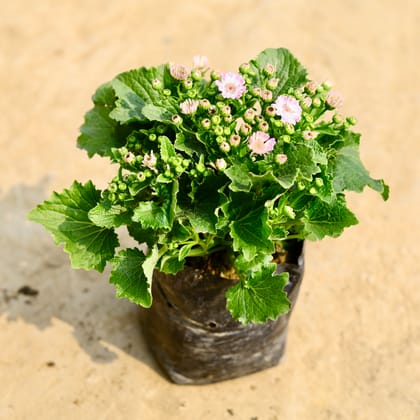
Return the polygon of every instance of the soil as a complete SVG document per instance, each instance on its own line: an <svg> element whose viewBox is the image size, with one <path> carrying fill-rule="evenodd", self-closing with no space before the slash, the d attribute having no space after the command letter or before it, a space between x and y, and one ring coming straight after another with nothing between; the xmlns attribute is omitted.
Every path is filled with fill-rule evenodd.
<svg viewBox="0 0 420 420"><path fill-rule="evenodd" d="M260 0L156 1L121 0L53 1L1 1L0 28L0 143L1 192L0 199L0 420L88 419L201 420L238 419L243 420L418 419L420 411L420 347L419 228L420 82L419 76L420 4L417 0L289 1ZM206 54L215 68L231 71L266 47L288 47L309 69L314 80L331 80L344 97L343 113L357 117L362 159L374 177L384 177L391 187L391 199L385 204L374 191L349 195L349 204L361 223L345 231L341 237L305 245L306 270L299 298L290 322L286 358L279 366L245 377L213 385L184 387L170 384L158 369L141 336L137 306L115 298L115 288L107 282L108 270L104 274L71 270L67 256L41 227L26 220L27 211L55 191L69 186L76 177L81 183L91 179L102 189L117 170L97 157L91 160L74 145L85 112L91 107L90 98L96 87L123 70L167 62L190 63L194 54ZM17 292L24 285L40 292L35 296ZM131 244L123 231L123 244Z"/></svg>

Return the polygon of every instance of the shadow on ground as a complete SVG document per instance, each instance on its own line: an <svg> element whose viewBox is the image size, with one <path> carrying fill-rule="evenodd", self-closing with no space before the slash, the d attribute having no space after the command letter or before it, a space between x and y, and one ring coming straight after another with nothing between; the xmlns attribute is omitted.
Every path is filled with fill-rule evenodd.
<svg viewBox="0 0 420 420"><path fill-rule="evenodd" d="M46 198L48 179L44 178L35 186L17 185L0 197L0 219L2 223L0 263L1 274L0 291L0 316L5 316L9 322L22 320L35 326L41 330L51 326L54 318L73 326L73 333L80 346L96 363L110 363L118 356L111 348L119 348L159 372L159 370L147 349L141 333L139 319L139 308L127 301L116 299L114 287L108 283L108 272L100 273L71 269L69 258L60 247L55 246L51 236L40 226L27 220L27 214L36 205Z"/></svg>

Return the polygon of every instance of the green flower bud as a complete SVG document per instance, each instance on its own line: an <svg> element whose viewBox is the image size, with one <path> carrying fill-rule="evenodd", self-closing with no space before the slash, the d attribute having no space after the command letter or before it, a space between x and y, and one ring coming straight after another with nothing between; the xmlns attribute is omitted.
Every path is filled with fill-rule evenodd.
<svg viewBox="0 0 420 420"><path fill-rule="evenodd" d="M264 132L268 132L269 130L269 124L265 121L261 121L260 123L259 121L258 127L260 131Z"/></svg>
<svg viewBox="0 0 420 420"><path fill-rule="evenodd" d="M301 191L305 189L305 186L304 182L300 181L299 181L297 185L298 189L299 190Z"/></svg>
<svg viewBox="0 0 420 420"><path fill-rule="evenodd" d="M303 115L305 120L309 123L312 123L314 121L314 117L312 115L304 113Z"/></svg>
<svg viewBox="0 0 420 420"><path fill-rule="evenodd" d="M112 192L113 193L108 194L108 200L112 202L116 202L115 201L117 197L116 194Z"/></svg>
<svg viewBox="0 0 420 420"><path fill-rule="evenodd" d="M228 115L224 117L224 122L229 123L231 123L233 119L232 115Z"/></svg>
<svg viewBox="0 0 420 420"><path fill-rule="evenodd" d="M317 193L317 191L315 187L311 187L309 190L309 193L312 195L316 195Z"/></svg>
<svg viewBox="0 0 420 420"><path fill-rule="evenodd" d="M319 97L315 97L312 102L312 103L315 108L319 108L321 105L321 99Z"/></svg>
<svg viewBox="0 0 420 420"><path fill-rule="evenodd" d="M157 139L157 135L153 133L149 134L149 140L151 141L155 141Z"/></svg>
<svg viewBox="0 0 420 420"><path fill-rule="evenodd" d="M202 74L201 72L197 70L193 70L191 74L192 79L196 81L200 81L202 78Z"/></svg>
<svg viewBox="0 0 420 420"><path fill-rule="evenodd" d="M118 188L117 184L113 183L110 183L108 187L108 190L112 193L117 191L118 189Z"/></svg>
<svg viewBox="0 0 420 420"><path fill-rule="evenodd" d="M190 162L188 159L183 159L182 162L182 164L185 168L189 166Z"/></svg>
<svg viewBox="0 0 420 420"><path fill-rule="evenodd" d="M150 169L146 169L144 172L144 173L146 177L147 178L153 177L151 176L153 175L151 170Z"/></svg>
<svg viewBox="0 0 420 420"><path fill-rule="evenodd" d="M146 177L147 176L143 173L145 172L140 171L142 172L138 172L136 178L137 176L137 179L141 182L145 181Z"/></svg>
<svg viewBox="0 0 420 420"><path fill-rule="evenodd" d="M156 128L156 130L158 133L159 134L164 134L167 130L167 126L163 124L159 124Z"/></svg>
<svg viewBox="0 0 420 420"><path fill-rule="evenodd" d="M279 81L279 79L277 78L272 78L267 81L267 88L273 91L274 90L277 88Z"/></svg>
<svg viewBox="0 0 420 420"><path fill-rule="evenodd" d="M221 109L221 113L223 116L227 116L231 114L231 109L229 105L224 105Z"/></svg>
<svg viewBox="0 0 420 420"><path fill-rule="evenodd" d="M165 96L170 96L171 94L171 93L170 89L165 89L164 88L163 93Z"/></svg>
<svg viewBox="0 0 420 420"><path fill-rule="evenodd" d="M295 130L293 125L289 123L286 123L284 124L285 130L288 134L293 134Z"/></svg>
<svg viewBox="0 0 420 420"><path fill-rule="evenodd" d="M118 189L121 191L125 191L127 189L127 185L123 182L120 182L118 185Z"/></svg>
<svg viewBox="0 0 420 420"><path fill-rule="evenodd" d="M187 78L188 79L183 80L183 86L186 88L184 89L190 90L193 86L193 81L191 79Z"/></svg>
<svg viewBox="0 0 420 420"><path fill-rule="evenodd" d="M316 178L315 179L315 183L318 187L322 187L324 184L323 179L318 177Z"/></svg>
<svg viewBox="0 0 420 420"><path fill-rule="evenodd" d="M220 135L216 137L216 142L219 144L223 143L225 141L225 137L224 137Z"/></svg>
<svg viewBox="0 0 420 420"><path fill-rule="evenodd" d="M214 115L211 117L211 121L213 125L219 125L221 122L221 117L217 115Z"/></svg>
<svg viewBox="0 0 420 420"><path fill-rule="evenodd" d="M220 71L216 70L212 70L210 74L211 80L213 81L218 80L221 78L221 74Z"/></svg>
<svg viewBox="0 0 420 420"><path fill-rule="evenodd" d="M224 134L224 130L222 126L218 126L214 128L214 133L218 136L222 136Z"/></svg>
<svg viewBox="0 0 420 420"><path fill-rule="evenodd" d="M282 139L284 143L290 143L291 139L289 135L285 135L281 136L281 138Z"/></svg>
<svg viewBox="0 0 420 420"><path fill-rule="evenodd" d="M228 127L224 127L223 132L224 135L229 136L231 133L231 129Z"/></svg>
<svg viewBox="0 0 420 420"><path fill-rule="evenodd" d="M187 91L187 96L190 98L195 98L197 95L197 91L195 89L191 89Z"/></svg>
<svg viewBox="0 0 420 420"><path fill-rule="evenodd" d="M121 201L123 201L127 199L128 197L126 193L119 193L118 195L118 199Z"/></svg>
<svg viewBox="0 0 420 420"><path fill-rule="evenodd" d="M205 171L206 167L203 165L205 164L199 163L196 165L196 169L199 173L203 173Z"/></svg>
<svg viewBox="0 0 420 420"><path fill-rule="evenodd" d="M339 124L343 123L344 119L342 115L340 114L334 114L333 117L333 122L337 124Z"/></svg>

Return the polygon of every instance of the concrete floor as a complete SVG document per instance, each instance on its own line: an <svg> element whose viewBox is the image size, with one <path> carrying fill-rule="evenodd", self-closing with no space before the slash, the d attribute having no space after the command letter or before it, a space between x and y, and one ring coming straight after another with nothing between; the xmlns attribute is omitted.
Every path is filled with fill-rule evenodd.
<svg viewBox="0 0 420 420"><path fill-rule="evenodd" d="M349 419L412 420L420 418L419 217L420 2L414 0L292 1L257 0L153 1L119 0L54 1L0 0L0 105L1 179L0 212L0 419L87 419L202 420L229 419L288 420ZM154 65L169 61L189 63L194 54L206 54L214 67L231 71L267 47L288 47L308 67L314 80L331 80L345 98L344 112L359 118L357 129L363 133L361 155L373 176L384 177L391 187L391 200L384 204L374 191L350 195L350 204L361 223L345 232L342 238L307 244L306 275L291 323L286 360L275 368L239 379L208 386L179 386L169 383L158 371L139 332L137 307L116 298L106 275L71 270L67 257L42 228L25 220L27 211L53 191L69 186L74 178L84 181L91 179L103 188L113 171L99 159L91 160L74 146L79 127L95 87L122 71L143 65ZM16 293L22 285L30 285L40 293L32 297Z"/></svg>

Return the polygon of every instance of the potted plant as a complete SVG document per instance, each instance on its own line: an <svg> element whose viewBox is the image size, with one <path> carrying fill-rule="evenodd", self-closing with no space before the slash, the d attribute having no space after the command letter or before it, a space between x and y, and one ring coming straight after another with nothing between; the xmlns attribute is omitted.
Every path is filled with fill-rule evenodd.
<svg viewBox="0 0 420 420"><path fill-rule="evenodd" d="M339 236L346 227L357 224L356 216L347 208L345 194L347 190L361 192L367 185L388 199L388 188L382 180L372 179L359 158L359 135L351 129L356 119L340 115L337 110L341 100L328 83L318 84L308 79L306 70L287 49L266 49L255 59L241 65L238 72L220 72L209 69L206 56L194 56L192 69L180 64L168 64L125 72L99 87L93 97L94 107L86 115L77 144L91 157L96 154L115 164L115 176L101 192L90 180L84 184L75 181L69 189L57 193L31 211L29 218L43 225L70 256L72 267L103 271L107 262L111 264L110 282L116 286L117 295L146 308L144 330L156 358L173 380L180 383L207 383L238 376L276 364L283 352L289 311L296 298L303 271L303 241ZM116 229L123 225L139 247L120 249Z"/></svg>

